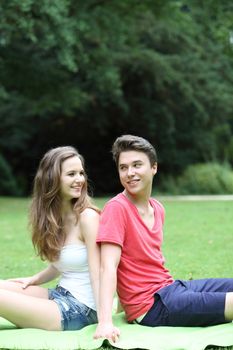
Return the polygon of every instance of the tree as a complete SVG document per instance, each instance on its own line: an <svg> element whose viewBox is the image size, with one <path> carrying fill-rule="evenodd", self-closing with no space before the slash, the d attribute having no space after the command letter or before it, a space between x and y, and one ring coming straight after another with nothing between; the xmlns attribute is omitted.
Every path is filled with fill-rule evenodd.
<svg viewBox="0 0 233 350"><path fill-rule="evenodd" d="M41 156L48 148L59 145L71 144L77 147L86 159L90 177L95 185L95 193L115 192L118 182L109 150L115 137L125 133L133 133L146 137L157 146L163 174L179 174L189 164L212 160L233 161L231 140L233 132L232 113L232 84L233 80L232 59L232 48L227 40L229 36L231 9L230 1L186 1L170 0L165 2L160 0L133 1L59 0L55 2L46 0L2 0L1 5L0 28L1 34L0 49L0 146L4 159L8 161L25 193L29 192L34 172Z"/></svg>

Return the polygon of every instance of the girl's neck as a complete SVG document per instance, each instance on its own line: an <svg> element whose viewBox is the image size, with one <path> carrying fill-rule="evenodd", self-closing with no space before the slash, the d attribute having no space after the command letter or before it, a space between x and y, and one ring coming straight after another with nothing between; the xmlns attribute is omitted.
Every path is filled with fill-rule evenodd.
<svg viewBox="0 0 233 350"><path fill-rule="evenodd" d="M63 201L61 207L61 212L63 217L70 216L72 213L73 215L73 206L71 202L72 201Z"/></svg>

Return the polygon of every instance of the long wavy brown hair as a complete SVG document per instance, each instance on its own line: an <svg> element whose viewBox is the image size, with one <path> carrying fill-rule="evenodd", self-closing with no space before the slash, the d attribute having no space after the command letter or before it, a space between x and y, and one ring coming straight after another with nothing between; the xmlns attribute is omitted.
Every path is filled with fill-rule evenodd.
<svg viewBox="0 0 233 350"><path fill-rule="evenodd" d="M58 257L61 249L65 241L66 235L62 218L61 207L62 200L60 192L60 183L62 163L67 159L78 156L84 169L84 159L73 146L64 146L51 149L45 154L40 162L34 181L31 206L30 205L29 221L32 233L32 240L35 250L42 260L55 261ZM93 204L87 192L87 176L85 172L85 180L80 197L72 200L73 209L78 221L79 214L86 208L89 207L99 211Z"/></svg>

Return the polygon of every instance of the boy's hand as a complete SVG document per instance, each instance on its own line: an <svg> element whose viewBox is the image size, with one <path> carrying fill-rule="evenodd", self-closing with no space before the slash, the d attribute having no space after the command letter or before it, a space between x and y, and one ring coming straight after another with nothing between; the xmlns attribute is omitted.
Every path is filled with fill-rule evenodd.
<svg viewBox="0 0 233 350"><path fill-rule="evenodd" d="M113 341L115 343L119 338L120 334L120 330L111 323L99 323L97 327L94 335L94 339L102 338L106 338Z"/></svg>

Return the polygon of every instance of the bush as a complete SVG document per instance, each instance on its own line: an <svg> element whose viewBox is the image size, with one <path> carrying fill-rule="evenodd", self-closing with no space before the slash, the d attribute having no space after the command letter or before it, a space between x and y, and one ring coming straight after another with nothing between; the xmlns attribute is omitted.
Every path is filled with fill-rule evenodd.
<svg viewBox="0 0 233 350"><path fill-rule="evenodd" d="M189 166L184 172L177 180L177 184L180 194L233 194L233 172L229 165L221 165L217 163L206 163L204 164L197 164Z"/></svg>
<svg viewBox="0 0 233 350"><path fill-rule="evenodd" d="M158 195L178 195L180 194L180 190L179 190L176 178L170 175L161 176L161 177L155 179L154 196Z"/></svg>
<svg viewBox="0 0 233 350"><path fill-rule="evenodd" d="M12 173L12 172L11 168L9 164L1 154L0 155L0 195L13 196L18 196L20 195L20 191L17 185L17 182Z"/></svg>

